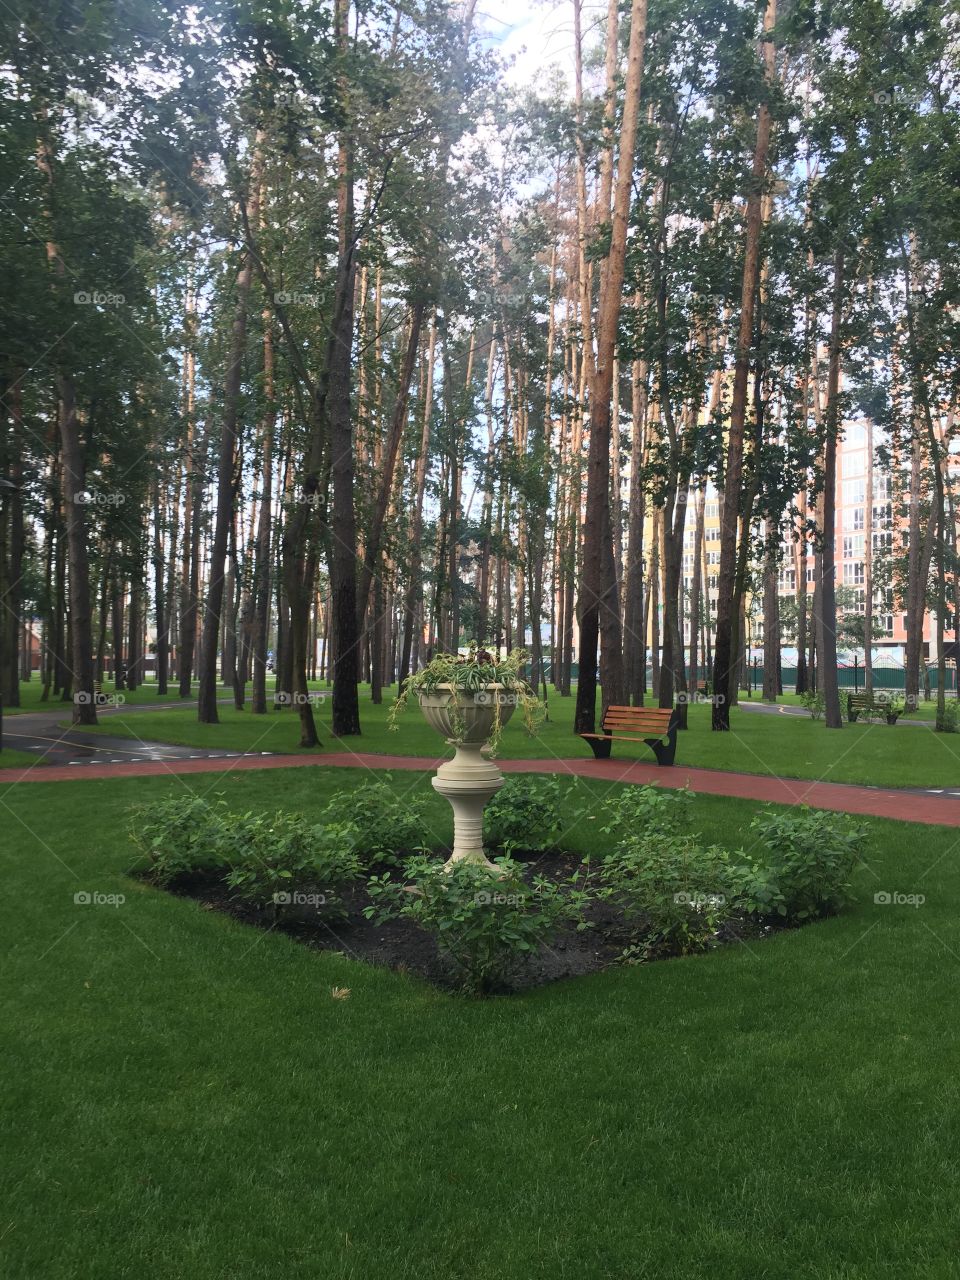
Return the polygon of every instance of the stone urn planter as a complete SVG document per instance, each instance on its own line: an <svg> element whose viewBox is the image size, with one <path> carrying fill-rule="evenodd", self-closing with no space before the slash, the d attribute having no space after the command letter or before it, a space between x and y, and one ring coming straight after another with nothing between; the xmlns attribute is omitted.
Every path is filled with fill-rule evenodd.
<svg viewBox="0 0 960 1280"><path fill-rule="evenodd" d="M419 704L428 723L456 749L453 758L441 765L431 783L435 790L448 799L454 814L454 847L448 866L460 861L468 861L482 865L495 872L499 869L483 853L482 824L484 806L503 784L503 776L496 764L482 753L494 730L498 712L501 727L507 722L515 710L516 698L505 691L503 685L492 683L475 692L468 692L448 684L440 684L418 692Z"/></svg>

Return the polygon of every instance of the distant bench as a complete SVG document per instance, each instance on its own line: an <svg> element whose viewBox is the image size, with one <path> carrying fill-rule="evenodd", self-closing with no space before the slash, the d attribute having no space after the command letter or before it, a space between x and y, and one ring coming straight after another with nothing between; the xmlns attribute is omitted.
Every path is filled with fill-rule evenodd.
<svg viewBox="0 0 960 1280"><path fill-rule="evenodd" d="M848 718L851 723L855 722L860 714L884 717L888 725L895 725L900 715L904 714L904 709L897 709L888 698L874 694L860 693L848 694L847 702Z"/></svg>
<svg viewBox="0 0 960 1280"><path fill-rule="evenodd" d="M611 705L604 712L601 723L601 733L579 734L588 743L597 759L610 759L613 738L631 741L642 741L652 749L660 766L673 765L676 751L677 732L680 720L679 708L667 709Z"/></svg>

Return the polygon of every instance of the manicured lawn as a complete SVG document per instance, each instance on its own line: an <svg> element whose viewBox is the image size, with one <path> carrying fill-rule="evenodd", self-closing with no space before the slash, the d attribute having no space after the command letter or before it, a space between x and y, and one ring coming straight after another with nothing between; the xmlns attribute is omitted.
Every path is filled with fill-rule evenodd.
<svg viewBox="0 0 960 1280"><path fill-rule="evenodd" d="M43 685L35 676L31 681L21 681L19 686L21 706L17 707L4 707L4 715L11 715L62 710L65 717L70 714L71 702L64 703L59 695L55 696L51 693L47 702L41 702ZM167 694L162 697L158 694L156 681L151 679L134 691L122 691L123 705L143 705L155 702L180 703L177 681L169 682ZM102 683L102 692L109 697L116 697L113 682L108 680ZM193 682L190 698L195 701L199 684ZM231 696L231 691L220 685L221 696Z"/></svg>
<svg viewBox="0 0 960 1280"><path fill-rule="evenodd" d="M0 755L0 769L34 766L38 764L37 756L32 753L11 749L4 745Z"/></svg>
<svg viewBox="0 0 960 1280"><path fill-rule="evenodd" d="M805 715L771 714L736 708L731 709L732 733L723 735L710 732L710 706L701 704L690 707L690 730L680 736L677 764L781 776L903 787L960 787L960 735L937 734L927 725L853 724L834 732ZM199 725L193 708L103 715L101 732L126 737L229 750L298 751L299 720L290 708L258 717L221 704L219 725ZM388 694L381 706L373 706L365 689L361 699L361 736L337 741L330 732L331 705L328 698L314 710L324 752L351 750L436 758L446 751L442 740L429 728L414 705L403 714L398 732L390 732L385 721L394 698ZM574 699L551 698L548 719L531 738L516 715L504 730L500 753L505 757L590 759L589 747L572 733ZM618 758L653 761L652 753L643 745L616 741L613 751Z"/></svg>
<svg viewBox="0 0 960 1280"><path fill-rule="evenodd" d="M592 1280L893 1280L954 1277L960 1226L960 1025L953 1013L960 967L960 857L955 830L871 822L870 869L858 875L859 903L846 915L752 946L607 973L495 1002L469 1002L339 955L313 952L278 934L264 934L127 878L132 856L124 830L129 805L188 786L242 808L319 808L330 791L361 775L314 771L25 785L3 793L4 1083L2 1274L12 1280L93 1280L125 1276L167 1280L321 1275L326 1280L588 1278ZM694 812L713 840L741 844L754 807L738 801L700 798ZM595 847L605 787L594 784L589 814L569 835L580 848ZM876 890L926 894L922 908L874 905ZM123 906L74 905L78 890L126 895ZM449 810L434 797L430 827L448 838ZM428 788L426 775L397 776L399 788Z"/></svg>

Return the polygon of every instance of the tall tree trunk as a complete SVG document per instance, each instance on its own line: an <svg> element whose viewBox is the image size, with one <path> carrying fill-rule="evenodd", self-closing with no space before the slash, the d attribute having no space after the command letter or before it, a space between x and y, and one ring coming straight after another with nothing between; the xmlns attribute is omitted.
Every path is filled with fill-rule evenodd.
<svg viewBox="0 0 960 1280"><path fill-rule="evenodd" d="M836 561L835 552L837 443L840 426L840 370L842 345L843 251L838 248L834 258L834 281L827 391L826 433L824 456L823 504L823 526L820 603L822 627L821 676L820 687L825 699L825 726L834 730L843 727L839 698L837 664Z"/></svg>
<svg viewBox="0 0 960 1280"><path fill-rule="evenodd" d="M646 517L646 497L642 476L644 464L647 409L647 366L645 361L634 360L631 371L632 399L632 415L627 550L625 575L624 626L624 657L628 700L635 706L642 705L645 682L646 636L643 627L644 574L643 570L644 528Z"/></svg>
<svg viewBox="0 0 960 1280"><path fill-rule="evenodd" d="M198 719L200 723L217 723L217 654L225 587L225 568L230 532L234 522L237 483L236 468L239 405L245 353L249 299L253 273L252 254L247 246L237 273L233 320L228 361L224 385L224 398L217 473L217 502L209 564L209 577L204 611L199 674ZM251 169L248 220L255 226L258 220L263 134L258 132Z"/></svg>
<svg viewBox="0 0 960 1280"><path fill-rule="evenodd" d="M410 536L410 551L403 614L403 638L398 680L401 691L412 670L415 622L418 630L422 629L422 614L418 606L422 590L422 573L421 560L424 499L429 458L430 427L433 395L433 380L436 344L436 318L434 317L429 334L426 367L423 382L421 439L415 467L413 503Z"/></svg>
<svg viewBox="0 0 960 1280"><path fill-rule="evenodd" d="M600 646L600 675L603 705L624 703L626 696L624 677L619 591L613 564L609 482L612 385L625 267L626 245L646 33L647 0L633 0L617 170L611 221L610 246L602 267L596 367L590 390L591 431L587 467L586 512L583 527L583 563L580 599L580 665L574 729L576 733L593 733L596 721L597 651ZM617 48L616 2L612 0L608 15L608 100L605 120L606 146L602 184L612 178L616 75L610 76L609 67ZM609 203L601 208L605 218Z"/></svg>
<svg viewBox="0 0 960 1280"><path fill-rule="evenodd" d="M276 421L276 409L274 401L274 358L272 317L268 308L263 315L264 415L261 424L261 489L255 550L255 563L253 587L254 607L252 643L252 713L266 714L266 674L271 592L270 587L272 496L273 439Z"/></svg>
<svg viewBox="0 0 960 1280"><path fill-rule="evenodd" d="M744 436L755 302L758 289L763 208L763 184L766 172L772 124L770 109L766 100L760 105L747 208L740 310L723 491L717 609L715 627L712 728L716 731L729 731L729 706L736 693L737 656L733 644L736 625L737 587L737 538L742 490ZM764 81L768 92L772 90L776 72L773 33L776 20L776 0L767 0L763 23Z"/></svg>
<svg viewBox="0 0 960 1280"><path fill-rule="evenodd" d="M864 689L869 696L873 695L873 668L872 653L873 631L873 595L874 585L873 562L873 518L874 494L873 421L868 417L866 424L866 466L864 544L864 610L863 619L864 641Z"/></svg>

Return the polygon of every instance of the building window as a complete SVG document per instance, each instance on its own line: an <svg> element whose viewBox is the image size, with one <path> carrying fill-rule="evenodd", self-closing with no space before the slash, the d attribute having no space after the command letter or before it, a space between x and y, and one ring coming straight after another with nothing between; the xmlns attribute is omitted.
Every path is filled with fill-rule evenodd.
<svg viewBox="0 0 960 1280"><path fill-rule="evenodd" d="M864 548L864 534L855 534L843 536L843 553L844 557L862 556Z"/></svg>
<svg viewBox="0 0 960 1280"><path fill-rule="evenodd" d="M865 493L865 483L863 478L844 480L842 487L843 502L845 506L851 506L864 501Z"/></svg>
<svg viewBox="0 0 960 1280"><path fill-rule="evenodd" d="M853 530L863 530L865 526L864 522L865 516L865 511L863 507L858 507L853 509Z"/></svg>

